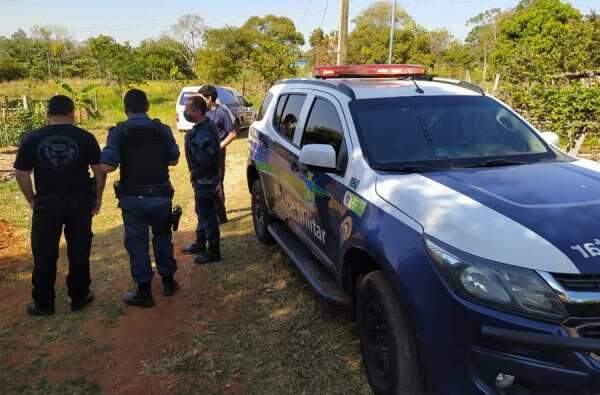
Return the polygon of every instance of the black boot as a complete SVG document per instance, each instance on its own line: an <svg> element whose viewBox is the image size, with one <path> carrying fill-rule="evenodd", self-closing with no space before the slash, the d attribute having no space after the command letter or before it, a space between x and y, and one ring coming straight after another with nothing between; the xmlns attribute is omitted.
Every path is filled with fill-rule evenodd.
<svg viewBox="0 0 600 395"><path fill-rule="evenodd" d="M167 297L172 297L175 293L179 288L179 284L175 281L173 276L168 276L170 277L164 277L162 278L163 290L163 295Z"/></svg>
<svg viewBox="0 0 600 395"><path fill-rule="evenodd" d="M198 255L206 252L207 251L205 242L199 242L197 241L187 246L182 248L181 251L183 254L190 255Z"/></svg>
<svg viewBox="0 0 600 395"><path fill-rule="evenodd" d="M27 313L32 316L46 316L53 315L55 312L54 306L50 306L38 307L35 302L32 302L27 305Z"/></svg>
<svg viewBox="0 0 600 395"><path fill-rule="evenodd" d="M202 264L206 264L220 261L221 259L220 247L219 243L209 243L208 251L206 253L198 255L195 259L195 263L202 265Z"/></svg>
<svg viewBox="0 0 600 395"><path fill-rule="evenodd" d="M135 293L131 292L126 293L123 298L124 302L129 305L148 308L154 306L154 302L151 291L151 282L137 284L139 285Z"/></svg>
<svg viewBox="0 0 600 395"><path fill-rule="evenodd" d="M93 301L94 297L93 293L90 290L88 293L83 299L79 300L72 300L71 303L71 310L74 311L78 311L83 309L89 304Z"/></svg>

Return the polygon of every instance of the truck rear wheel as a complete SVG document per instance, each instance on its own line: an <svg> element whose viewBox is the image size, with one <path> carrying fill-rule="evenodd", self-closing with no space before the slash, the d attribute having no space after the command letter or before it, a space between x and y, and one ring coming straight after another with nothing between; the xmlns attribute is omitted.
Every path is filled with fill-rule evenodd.
<svg viewBox="0 0 600 395"><path fill-rule="evenodd" d="M252 206L252 213L255 232L258 240L266 244L273 244L274 240L268 230L268 227L272 220L267 207L260 179L254 181L252 188L252 200L251 198Z"/></svg>
<svg viewBox="0 0 600 395"><path fill-rule="evenodd" d="M357 290L357 321L362 355L370 385L376 395L420 395L424 394L422 377L417 352L416 337L408 322L389 281L383 271L374 271L359 279Z"/></svg>

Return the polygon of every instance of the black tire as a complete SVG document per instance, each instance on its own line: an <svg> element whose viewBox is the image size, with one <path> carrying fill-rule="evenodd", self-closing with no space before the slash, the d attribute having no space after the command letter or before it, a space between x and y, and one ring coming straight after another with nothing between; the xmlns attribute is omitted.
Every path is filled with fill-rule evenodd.
<svg viewBox="0 0 600 395"><path fill-rule="evenodd" d="M252 215L255 232L258 240L265 244L269 245L274 243L274 240L268 230L268 226L273 221L267 207L261 183L258 178L252 185Z"/></svg>
<svg viewBox="0 0 600 395"><path fill-rule="evenodd" d="M389 281L382 271L374 271L359 279L357 287L357 323L363 360L370 385L376 395L420 395L424 394L423 382L416 343L416 336L408 322Z"/></svg>

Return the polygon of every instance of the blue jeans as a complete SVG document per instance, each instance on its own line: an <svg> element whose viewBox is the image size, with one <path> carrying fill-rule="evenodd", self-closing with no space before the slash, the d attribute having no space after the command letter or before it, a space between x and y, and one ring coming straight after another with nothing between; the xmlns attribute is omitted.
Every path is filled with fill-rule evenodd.
<svg viewBox="0 0 600 395"><path fill-rule="evenodd" d="M152 228L152 244L155 261L159 274L163 277L173 276L177 269L172 240L172 234L170 218L172 206L171 198L155 197L122 196L119 203L122 213L125 231L124 245L130 256L131 274L135 282L139 284L152 281L153 273L148 247L149 241L149 228Z"/></svg>

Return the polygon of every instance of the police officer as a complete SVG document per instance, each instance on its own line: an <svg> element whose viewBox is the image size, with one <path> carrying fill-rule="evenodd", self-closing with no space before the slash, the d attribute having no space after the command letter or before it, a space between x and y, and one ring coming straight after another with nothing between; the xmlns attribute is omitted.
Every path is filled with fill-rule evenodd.
<svg viewBox="0 0 600 395"><path fill-rule="evenodd" d="M110 130L101 160L103 170L107 172L115 171L120 165L120 181L114 186L122 213L125 231L125 247L130 256L131 275L137 286L137 292L127 292L122 300L129 305L144 307L152 307L154 303L151 290L151 282L154 274L152 269L148 248L150 227L152 231L152 245L157 268L162 278L164 296L172 296L179 287L173 276L177 269L172 240L172 223L171 219L173 190L169 178L169 166L175 166L179 158L179 149L174 139L171 129L157 120L153 120L148 117L149 102L145 93L137 89L130 89L124 97L124 109L128 119Z"/></svg>
<svg viewBox="0 0 600 395"><path fill-rule="evenodd" d="M33 211L31 241L34 264L32 279L33 288L32 292L33 302L27 306L27 311L31 316L50 315L55 312L55 296L54 287L56 276L60 237L64 227L69 265L67 285L73 311L80 310L92 301L89 257L92 239L92 216L99 213L106 176L100 169L100 149L96 138L90 133L74 125L74 103L70 98L60 95L50 98L47 111L48 126L29 133L23 138L14 164L18 184ZM35 191L30 178L33 171L35 178ZM95 176L95 182L89 176L90 166Z"/></svg>
<svg viewBox="0 0 600 395"><path fill-rule="evenodd" d="M229 111L217 103L218 93L217 89L211 85L207 85L200 87L198 94L207 102L208 111L206 115L215 125L217 129L220 142L221 153L219 166L220 170L220 182L217 189L217 197L216 201L217 215L220 225L228 222L225 205L224 183L226 156L226 148L237 136L237 132L240 126L234 120Z"/></svg>
<svg viewBox="0 0 600 395"><path fill-rule="evenodd" d="M194 128L185 134L185 151L195 196L196 212L198 219L196 234L196 242L184 249L185 253L199 255L194 259L197 264L205 264L220 261L221 257L220 250L220 235L215 204L217 187L221 181L219 169L220 146L215 126L207 116L207 104L201 97L195 96L187 100L184 116L190 122L194 123ZM208 242L208 249L205 247Z"/></svg>

